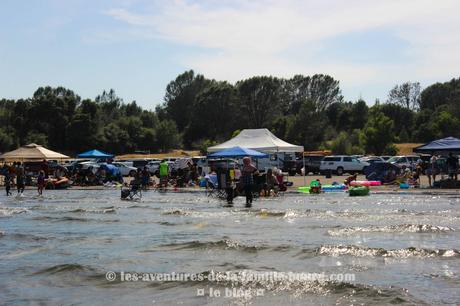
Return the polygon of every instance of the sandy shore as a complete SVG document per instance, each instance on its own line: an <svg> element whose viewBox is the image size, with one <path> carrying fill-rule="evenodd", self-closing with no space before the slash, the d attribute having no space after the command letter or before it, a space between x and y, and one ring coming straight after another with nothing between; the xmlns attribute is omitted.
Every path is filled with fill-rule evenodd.
<svg viewBox="0 0 460 306"><path fill-rule="evenodd" d="M420 188L401 189L396 185L389 185L372 187L372 192L380 192L403 193L411 192L420 193L427 193L434 194L439 193L446 194L446 193L458 195L460 196L460 189L449 189L429 188L427 176L423 176L421 179L421 184ZM305 186L305 180L308 186L312 180L320 179L322 184L331 184L334 182L341 184L345 180L347 176L332 176L330 179L320 175L309 175L305 177L299 176L289 176L288 181L293 183L293 185L287 188L289 193L297 193L297 188L301 186ZM170 187L166 190L177 192L204 192L205 188L194 187L178 188ZM67 190L97 190L110 189L110 187L98 186L72 186ZM357 180L366 180L365 176L359 174ZM129 183L130 178L125 178L125 182ZM157 182L158 179L154 178ZM33 188L32 186L27 189Z"/></svg>

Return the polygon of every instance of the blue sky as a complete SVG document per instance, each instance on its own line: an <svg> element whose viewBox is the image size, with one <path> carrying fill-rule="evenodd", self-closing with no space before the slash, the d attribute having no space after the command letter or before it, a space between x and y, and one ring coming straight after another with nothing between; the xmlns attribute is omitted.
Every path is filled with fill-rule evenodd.
<svg viewBox="0 0 460 306"><path fill-rule="evenodd" d="M460 10L460 2L452 0L429 1L425 0L386 1L340 0L309 1L293 0L278 1L268 0L241 1L213 0L194 1L178 0L165 1L109 0L93 1L85 0L0 0L0 98L30 97L36 88L43 85L64 86L73 90L84 98L93 98L105 89L113 88L127 102L135 100L142 106L152 109L162 101L166 85L181 72L192 69L208 77L232 82L256 75L270 75L285 77L301 74L327 73L339 80L346 100L355 100L361 97L372 104L376 99L385 100L388 92L395 84L407 81L419 81L423 86L460 76L460 19L457 15Z"/></svg>

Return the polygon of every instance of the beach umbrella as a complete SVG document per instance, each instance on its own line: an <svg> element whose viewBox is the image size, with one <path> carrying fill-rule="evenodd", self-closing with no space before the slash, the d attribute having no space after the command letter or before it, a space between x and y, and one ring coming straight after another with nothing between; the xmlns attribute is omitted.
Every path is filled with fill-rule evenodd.
<svg viewBox="0 0 460 306"><path fill-rule="evenodd" d="M0 155L0 159L13 161L18 160L41 160L46 159L44 160L57 159L67 159L70 157L65 155L48 149L40 145L33 143L26 145L15 150Z"/></svg>

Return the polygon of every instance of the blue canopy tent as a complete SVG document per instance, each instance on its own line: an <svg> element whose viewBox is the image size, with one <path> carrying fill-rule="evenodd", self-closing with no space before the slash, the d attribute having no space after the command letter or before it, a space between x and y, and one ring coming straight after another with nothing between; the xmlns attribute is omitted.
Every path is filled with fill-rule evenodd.
<svg viewBox="0 0 460 306"><path fill-rule="evenodd" d="M413 151L417 153L431 153L433 154L437 152L460 152L460 139L453 137L449 137L437 140L436 140L421 146L414 148Z"/></svg>
<svg viewBox="0 0 460 306"><path fill-rule="evenodd" d="M252 149L244 148L237 146L229 148L228 148L208 155L209 158L239 158L249 156L247 157L262 158L267 158L269 155Z"/></svg>
<svg viewBox="0 0 460 306"><path fill-rule="evenodd" d="M78 158L111 158L115 156L98 150L91 150L86 152L77 155Z"/></svg>

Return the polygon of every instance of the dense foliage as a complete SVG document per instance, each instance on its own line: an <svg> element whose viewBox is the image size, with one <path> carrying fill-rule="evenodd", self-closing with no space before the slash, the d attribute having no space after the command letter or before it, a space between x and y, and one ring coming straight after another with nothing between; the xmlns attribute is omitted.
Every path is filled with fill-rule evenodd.
<svg viewBox="0 0 460 306"><path fill-rule="evenodd" d="M205 150L207 146L231 138L239 129L267 127L277 136L293 143L304 145L307 150L322 149L331 149L336 153L352 154L369 153L379 154L394 153L393 142L424 142L447 136L460 136L460 78L443 83L437 83L421 90L419 83L403 83L390 90L386 103L376 102L372 107L362 100L352 102L344 100L337 80L327 75L302 76L297 75L290 79L262 76L253 77L233 84L208 79L191 71L186 71L168 84L163 104L157 106L154 111L141 109L135 102L125 103L112 90L104 92L93 100L83 100L71 90L64 88L41 87L29 99L9 100L0 100L0 151L6 151L31 142L38 143L63 152L74 153L95 147L114 153L141 151L159 152L181 147Z"/></svg>

